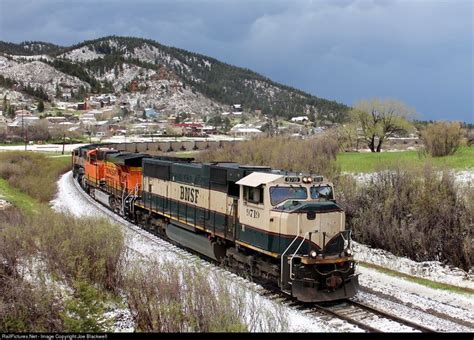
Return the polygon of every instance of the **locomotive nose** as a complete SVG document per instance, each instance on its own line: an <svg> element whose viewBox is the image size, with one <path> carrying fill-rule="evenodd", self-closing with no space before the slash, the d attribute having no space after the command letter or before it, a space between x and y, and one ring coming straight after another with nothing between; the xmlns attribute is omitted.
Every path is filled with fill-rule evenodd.
<svg viewBox="0 0 474 340"><path fill-rule="evenodd" d="M343 280L342 280L341 276L334 274L333 273L330 277L326 278L326 286L331 289L333 289L333 290L337 288L341 285Z"/></svg>

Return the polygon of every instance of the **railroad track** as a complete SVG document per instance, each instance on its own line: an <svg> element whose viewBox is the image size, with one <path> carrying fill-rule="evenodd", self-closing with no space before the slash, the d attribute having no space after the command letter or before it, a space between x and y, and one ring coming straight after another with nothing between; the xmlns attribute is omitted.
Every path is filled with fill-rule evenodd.
<svg viewBox="0 0 474 340"><path fill-rule="evenodd" d="M173 252L189 262L194 263L198 263L206 267L210 267L226 275L231 275L233 280L238 280L250 288L254 289L260 294L289 307L295 308L303 312L308 315L318 316L327 315L343 320L368 332L383 332L385 331L372 326L366 321L375 317L381 317L421 332L436 332L434 330L369 306L353 300L345 300L342 303L329 305L315 304L302 304L292 299L283 293L265 288L234 273L216 265L182 248L167 241L152 233L141 228L127 220L117 215L85 193L75 179L70 177L77 191L90 203L105 214L111 219L125 226L140 235L161 247ZM130 251L136 253L140 256L145 256L139 253L134 249L127 246Z"/></svg>
<svg viewBox="0 0 474 340"><path fill-rule="evenodd" d="M385 330L370 325L371 321L382 318L406 327L406 331L415 330L425 333L431 333L436 332L435 330L408 320L359 302L352 300L344 300L338 303L324 304L302 304L280 293L267 290L261 294L276 300L310 315L326 315L343 320L360 328L368 332L378 333L385 332Z"/></svg>
<svg viewBox="0 0 474 340"><path fill-rule="evenodd" d="M361 328L370 332L383 332L383 330L369 325L364 320L370 319L375 316L381 318L387 319L415 330L425 333L432 333L437 331L422 325L418 324L411 321L362 303L352 300L347 300L338 305L334 305L330 307L317 304L316 309L337 317L351 323L356 325Z"/></svg>

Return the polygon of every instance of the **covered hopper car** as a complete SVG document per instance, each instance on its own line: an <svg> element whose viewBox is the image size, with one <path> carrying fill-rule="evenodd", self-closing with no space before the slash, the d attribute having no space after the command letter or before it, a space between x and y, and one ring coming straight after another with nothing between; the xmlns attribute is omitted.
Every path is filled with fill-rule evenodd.
<svg viewBox="0 0 474 340"><path fill-rule="evenodd" d="M321 176L288 172L259 166L245 166L234 163L198 163L189 158L157 157L134 153L124 153L91 145L73 151L73 173L83 188L104 205L146 229L237 271L249 273L253 277L278 289L302 302L320 302L350 298L356 294L358 287L358 279L351 247L350 230L345 230L345 213L336 202L333 184Z"/></svg>

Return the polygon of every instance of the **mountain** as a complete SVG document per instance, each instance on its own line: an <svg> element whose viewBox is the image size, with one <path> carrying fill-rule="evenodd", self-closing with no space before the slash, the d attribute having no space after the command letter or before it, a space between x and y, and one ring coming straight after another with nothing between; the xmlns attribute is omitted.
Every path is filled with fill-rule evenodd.
<svg viewBox="0 0 474 340"><path fill-rule="evenodd" d="M23 55L27 56L36 55L55 53L59 52L63 47L53 44L44 42L36 41L27 41L17 44L6 42L0 41L0 52L5 54L16 55Z"/></svg>
<svg viewBox="0 0 474 340"><path fill-rule="evenodd" d="M107 36L103 38L87 41L68 47L64 47L41 42L27 42L19 44L0 42L0 75L14 82L28 83L32 87L43 87L49 96L54 96L72 88L74 93L97 92L114 92L142 105L151 105L163 111L182 110L186 111L199 110L194 113L208 114L225 110L229 105L238 103L251 110L261 109L262 112L287 118L305 114L338 122L344 118L349 107L342 104L314 96L294 88L277 83L253 71L223 63L213 58L172 47L164 46L153 40L130 37ZM28 76L28 69L38 69L40 64L44 64L42 75ZM200 105L193 105L192 101L197 101ZM46 81L44 74L51 75Z"/></svg>

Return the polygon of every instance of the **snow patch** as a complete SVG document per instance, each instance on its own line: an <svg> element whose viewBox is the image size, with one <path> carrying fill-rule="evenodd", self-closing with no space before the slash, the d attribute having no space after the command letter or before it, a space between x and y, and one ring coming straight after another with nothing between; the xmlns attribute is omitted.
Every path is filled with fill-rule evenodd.
<svg viewBox="0 0 474 340"><path fill-rule="evenodd" d="M474 289L474 274L472 270L466 272L459 268L442 264L438 261L431 261L417 262L405 257L400 257L381 249L374 249L359 243L353 241L353 247L355 255L355 260L377 265L386 268L409 275L459 287Z"/></svg>

